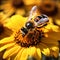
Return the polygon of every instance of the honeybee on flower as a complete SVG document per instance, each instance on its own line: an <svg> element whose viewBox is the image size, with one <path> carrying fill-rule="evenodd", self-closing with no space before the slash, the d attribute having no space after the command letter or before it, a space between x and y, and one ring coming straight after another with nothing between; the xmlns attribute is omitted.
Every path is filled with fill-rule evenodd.
<svg viewBox="0 0 60 60"><path fill-rule="evenodd" d="M3 55L3 59L9 58L10 56L10 60L15 54L15 56L13 60L29 60L31 56L31 59L33 59L33 58L37 60L42 60L42 54L44 54L44 55L49 57L49 56L57 58L59 53L58 43L56 39L54 39L56 38L52 36L53 29L50 27L54 25L49 25L48 21L49 23L49 21L48 17L45 15L38 15L36 11L37 8L34 6L31 11L32 11L31 16L30 14L27 20L26 17L23 17L19 15L15 15L11 17L11 19L5 26L12 30L13 32L14 33L10 35L12 36L2 39L1 41L0 39L0 44L5 44L0 48L0 52L6 49L6 50ZM47 23L47 28L46 26Z"/></svg>
<svg viewBox="0 0 60 60"><path fill-rule="evenodd" d="M30 14L28 20L25 25L26 26L21 29L24 33L25 35L28 31L26 30L32 29L36 27L40 27L40 28L46 25L47 25L47 24L49 21L48 16L43 14L41 15L37 15L36 9L37 11L37 6L35 6L31 9Z"/></svg>

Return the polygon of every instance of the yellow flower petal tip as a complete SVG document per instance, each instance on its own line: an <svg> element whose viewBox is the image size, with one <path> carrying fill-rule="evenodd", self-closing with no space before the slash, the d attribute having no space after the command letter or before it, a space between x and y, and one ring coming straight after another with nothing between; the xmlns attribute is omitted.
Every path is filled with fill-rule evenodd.
<svg viewBox="0 0 60 60"><path fill-rule="evenodd" d="M50 51L47 47L47 49L44 49L44 51L42 53L47 56L50 56Z"/></svg>

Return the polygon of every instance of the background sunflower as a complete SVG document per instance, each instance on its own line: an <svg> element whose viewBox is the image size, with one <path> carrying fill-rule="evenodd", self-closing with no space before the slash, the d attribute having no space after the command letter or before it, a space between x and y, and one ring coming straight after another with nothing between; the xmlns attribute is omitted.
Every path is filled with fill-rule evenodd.
<svg viewBox="0 0 60 60"><path fill-rule="evenodd" d="M37 5L39 7L39 10L41 14L43 13L43 14L47 14L48 15L51 22L50 23L52 24L49 25L49 27L47 26L49 30L51 28L53 30L53 32L48 33L50 37L50 34L52 34L51 36L56 40L60 41L59 35L60 36L60 1L59 0L49 0L47 1L47 0L37 0L35 1L35 0L29 0L29 1L28 0L0 0L0 20L2 20L4 28L5 31L2 34L0 34L0 39L2 39L8 36L10 36L10 34L9 33L11 33L11 34L14 33L9 29L10 26L9 25L13 23L13 21L12 22L8 24L9 27L8 28L6 28L5 23L10 22L11 19L15 19L15 17L14 18L11 18L13 16L16 15L17 13L18 15L27 16L29 15L29 12L34 5ZM13 31L16 31L17 30L18 31L18 29L17 29L18 27L17 27L13 29L13 27L11 26L11 28ZM52 12L53 14L50 14L51 13L51 10L53 10L53 12ZM48 8L50 9L50 12L48 12ZM47 7L48 5L51 6L51 7ZM18 17L16 17L16 19L18 20ZM19 25L16 23L12 25L15 25L15 24ZM51 58L47 57L48 59L51 59ZM51 9L52 6L54 9ZM45 11L41 11L41 9ZM56 38L55 37L56 34L57 34ZM59 45L59 49L60 49L60 45ZM49 13L47 14L47 12ZM55 7L56 7L56 10ZM21 19L24 20L24 19ZM10 32L8 33L8 32ZM43 7L42 6L43 6ZM42 7L42 8L41 7ZM54 10L55 9L55 10ZM11 18L11 19L10 18ZM12 32L12 33L11 32ZM60 43L59 44L60 44Z"/></svg>
<svg viewBox="0 0 60 60"><path fill-rule="evenodd" d="M13 55L16 55L14 58L15 60L19 60L20 59L20 60L26 60L26 59L30 59L30 56L33 56L31 58L32 58L39 60L43 57L41 56L41 52L48 57L48 56L54 56L57 59L57 57L59 53L58 42L52 36L49 36L50 34L48 34L50 31L49 31L50 29L48 29L47 27L46 28L43 28L43 31L45 31L48 34L48 36L46 36L46 38L43 37L42 40L40 41L41 43L40 43L35 46L34 44L33 46L29 46L29 47L23 47L23 46L21 46L21 44L19 44L19 42L20 40L17 40L17 42L16 42L14 37L15 37L15 32L16 34L19 34L19 33L16 33L17 31L19 31L21 27L23 27L27 20L27 19L19 15L12 16L11 20L9 21L9 23L6 24L7 27L12 30L14 31L13 35L12 33L10 37L4 38L0 41L0 44L5 44L0 48L0 51L2 51L6 49L5 53L4 53L3 58L5 59L6 58L13 56ZM21 34L20 35L18 35L18 37L17 38L20 39L20 38L23 39L23 38ZM17 27L17 25L19 26ZM23 58L24 56L25 58ZM46 25L49 26L49 25ZM21 23L21 22L23 22ZM52 29L51 30L52 31ZM20 57L20 56L22 56ZM29 57L27 58L27 57ZM22 23L23 23L23 24ZM51 27L50 27L51 28ZM40 31L40 30L39 30ZM48 31L47 30L48 30ZM28 36L28 35L27 35ZM20 37L19 37L20 36ZM17 55L16 54L17 54ZM22 55L21 55L22 54Z"/></svg>

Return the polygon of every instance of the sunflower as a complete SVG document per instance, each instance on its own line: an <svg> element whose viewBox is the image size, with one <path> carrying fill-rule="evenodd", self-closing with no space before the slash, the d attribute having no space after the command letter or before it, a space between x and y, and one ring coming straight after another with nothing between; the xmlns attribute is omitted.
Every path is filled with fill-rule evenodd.
<svg viewBox="0 0 60 60"><path fill-rule="evenodd" d="M2 39L2 38L10 36L12 33L13 32L4 25L7 24L9 20L10 19L5 17L7 16L2 13L4 12L1 12L0 15L0 39ZM11 34L7 33L10 32L11 32Z"/></svg>
<svg viewBox="0 0 60 60"><path fill-rule="evenodd" d="M4 25L0 23L0 39L2 39L11 35L12 33L12 31L6 27ZM8 33L9 31L10 33L11 34Z"/></svg>
<svg viewBox="0 0 60 60"><path fill-rule="evenodd" d="M10 17L13 15L17 14L24 15L25 14L24 5L23 1L21 0L8 0L6 1L2 4L1 5L0 11L1 10L7 15ZM6 7L7 7L7 8L6 9Z"/></svg>
<svg viewBox="0 0 60 60"><path fill-rule="evenodd" d="M4 12L0 12L0 40L11 35L12 33L13 32L4 25L8 22L9 18L8 17L7 19L5 14L2 13ZM2 56L4 52L3 50L1 53L0 51L0 59L2 60ZM8 34L8 32L11 32L11 34ZM0 47L2 46L1 44Z"/></svg>
<svg viewBox="0 0 60 60"><path fill-rule="evenodd" d="M53 35L51 34L55 35L53 34L57 31L58 32L56 29L55 31L55 25L52 29L51 25L52 26L54 25L48 24L47 26L40 28L38 28L28 32L26 35L27 36L23 36L21 33L21 29L25 24L27 22L27 18L25 18L19 15L14 15L14 17L13 15L9 21L10 22L5 25L6 26L13 31L13 35L12 33L11 36L6 38L4 38L0 40L0 44L5 44L1 47L0 48L0 52L6 49L5 53L4 51L3 59L9 58L10 60L10 57L15 56L13 60L29 60L31 58L38 60L41 60L42 58L42 54L46 55L47 56L52 56L56 58L57 56L58 58L59 52L58 43L56 39L54 39L58 36L53 37L55 36L51 36Z"/></svg>

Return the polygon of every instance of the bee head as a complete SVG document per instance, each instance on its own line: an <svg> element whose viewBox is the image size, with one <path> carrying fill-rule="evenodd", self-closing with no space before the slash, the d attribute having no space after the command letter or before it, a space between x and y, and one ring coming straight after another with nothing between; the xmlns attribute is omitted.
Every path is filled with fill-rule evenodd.
<svg viewBox="0 0 60 60"><path fill-rule="evenodd" d="M26 22L25 27L22 27L21 30L25 36L28 32L28 31L34 28L34 23L29 21L30 22Z"/></svg>
<svg viewBox="0 0 60 60"><path fill-rule="evenodd" d="M29 21L29 22L26 23L25 26L27 29L31 29L34 28L34 23Z"/></svg>

